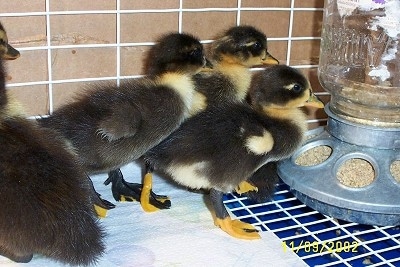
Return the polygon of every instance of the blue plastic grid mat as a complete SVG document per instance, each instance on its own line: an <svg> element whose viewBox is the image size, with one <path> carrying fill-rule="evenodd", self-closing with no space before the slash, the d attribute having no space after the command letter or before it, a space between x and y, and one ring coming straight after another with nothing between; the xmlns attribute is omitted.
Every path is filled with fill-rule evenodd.
<svg viewBox="0 0 400 267"><path fill-rule="evenodd" d="M224 201L225 205L238 219L257 226L263 230L273 232L282 242L282 250L292 250L306 263L310 266L400 266L400 226L383 227L364 225L342 221L324 215L306 206L293 195L287 185L282 182L277 185L277 189L272 201L258 204L236 194L226 194Z"/></svg>

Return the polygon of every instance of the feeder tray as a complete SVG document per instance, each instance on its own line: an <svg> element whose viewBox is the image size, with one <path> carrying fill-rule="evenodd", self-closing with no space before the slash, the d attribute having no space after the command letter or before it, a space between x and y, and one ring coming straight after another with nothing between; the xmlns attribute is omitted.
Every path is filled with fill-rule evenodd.
<svg viewBox="0 0 400 267"><path fill-rule="evenodd" d="M307 132L308 139L302 147L289 159L282 161L278 164L278 174L285 183L289 185L295 196L305 204L326 215L347 221L363 224L386 226L393 225L400 225L400 203L399 199L400 191L399 165L400 159L400 128L381 128L347 121L331 112L328 105L324 108L329 117L327 127L321 127Z"/></svg>

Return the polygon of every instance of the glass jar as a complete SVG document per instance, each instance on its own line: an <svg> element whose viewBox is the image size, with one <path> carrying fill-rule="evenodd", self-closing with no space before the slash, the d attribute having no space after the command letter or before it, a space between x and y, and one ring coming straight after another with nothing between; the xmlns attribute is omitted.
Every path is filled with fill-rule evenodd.
<svg viewBox="0 0 400 267"><path fill-rule="evenodd" d="M358 123L388 127L400 127L400 0L325 0L325 5L318 75L321 84L331 95L330 109L337 115Z"/></svg>

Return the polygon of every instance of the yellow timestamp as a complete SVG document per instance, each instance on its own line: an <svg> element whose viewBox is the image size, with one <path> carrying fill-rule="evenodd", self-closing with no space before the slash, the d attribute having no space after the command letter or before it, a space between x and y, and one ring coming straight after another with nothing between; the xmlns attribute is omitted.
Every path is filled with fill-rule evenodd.
<svg viewBox="0 0 400 267"><path fill-rule="evenodd" d="M282 241L283 252L292 251L296 253L296 254L301 252L310 253L320 253L327 252L331 253L336 252L334 253L349 252L358 252L358 248L359 244L357 241L325 241L321 242L300 240L300 243L292 241L290 242Z"/></svg>

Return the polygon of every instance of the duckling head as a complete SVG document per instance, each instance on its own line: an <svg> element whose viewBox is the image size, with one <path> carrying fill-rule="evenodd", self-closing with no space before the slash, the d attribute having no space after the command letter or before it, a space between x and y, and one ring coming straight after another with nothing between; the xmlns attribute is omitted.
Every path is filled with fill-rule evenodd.
<svg viewBox="0 0 400 267"><path fill-rule="evenodd" d="M223 36L214 41L211 46L212 59L218 62L230 62L230 63L243 65L247 67L258 65L272 65L279 64L279 61L267 52L267 38L262 32L251 26L237 26L229 29L221 35Z"/></svg>
<svg viewBox="0 0 400 267"><path fill-rule="evenodd" d="M297 108L305 106L309 106L321 108L325 105L314 95L309 81L301 72L294 68L284 65L275 65L269 67L264 70L254 74L249 91L249 99L251 104L258 109L267 110L271 108L284 110Z"/></svg>
<svg viewBox="0 0 400 267"><path fill-rule="evenodd" d="M20 55L19 51L18 51L8 44L8 38L5 30L2 24L0 22L0 120L2 119L10 113L9 108L16 105L10 105L8 99L5 88L6 78L6 74L5 69L3 65L3 60L9 60L18 58Z"/></svg>
<svg viewBox="0 0 400 267"><path fill-rule="evenodd" d="M174 72L194 74L201 71L201 70L208 62L205 56L203 46L197 38L189 34L179 33L171 33L165 35L159 39L149 52L146 64L146 72L151 75L157 75L169 72Z"/></svg>
<svg viewBox="0 0 400 267"><path fill-rule="evenodd" d="M0 55L2 59L11 60L18 58L20 55L19 51L14 48L10 45L8 43L8 39L7 34L2 24L0 22Z"/></svg>

